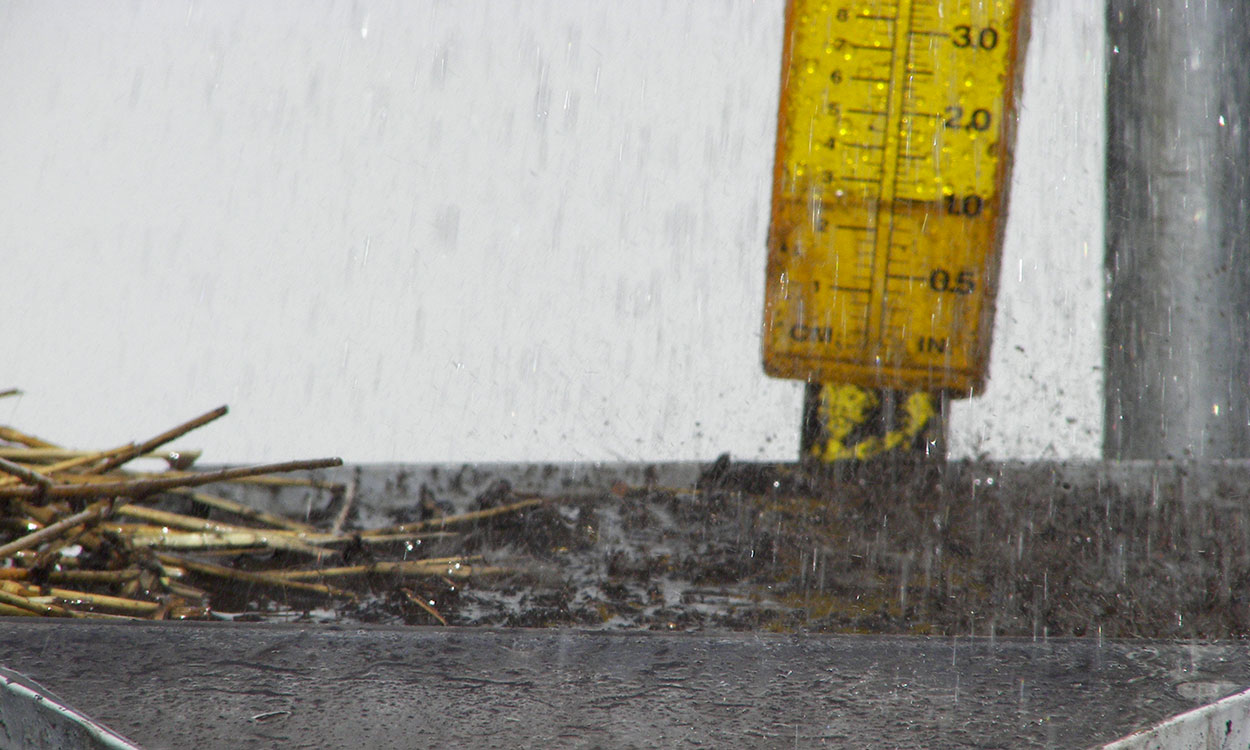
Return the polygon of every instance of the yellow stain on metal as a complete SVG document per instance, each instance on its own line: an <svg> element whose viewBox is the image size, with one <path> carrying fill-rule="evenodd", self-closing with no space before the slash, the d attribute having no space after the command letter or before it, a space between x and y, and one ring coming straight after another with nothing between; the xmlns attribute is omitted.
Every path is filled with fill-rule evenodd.
<svg viewBox="0 0 1250 750"><path fill-rule="evenodd" d="M903 403L901 424L898 429L886 431L882 436L872 435L853 443L849 439L866 422L873 410L880 405L879 397L873 390L847 384L835 384L822 386L819 404L819 417L824 427L824 440L812 447L813 456L824 463L851 459L864 460L895 450L904 450L915 444L937 411L934 397L930 393L919 391L910 394Z"/></svg>
<svg viewBox="0 0 1250 750"><path fill-rule="evenodd" d="M763 334L765 370L772 376L909 391L948 391L960 397L979 393L985 386L1014 131L1015 99L1027 10L1027 0L788 0L776 151ZM853 409L850 403L833 402L830 410Z"/></svg>

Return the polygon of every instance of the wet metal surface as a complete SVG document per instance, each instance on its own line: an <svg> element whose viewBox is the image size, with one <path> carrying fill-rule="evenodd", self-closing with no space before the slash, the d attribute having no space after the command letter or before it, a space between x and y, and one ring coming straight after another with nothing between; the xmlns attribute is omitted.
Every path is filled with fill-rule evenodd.
<svg viewBox="0 0 1250 750"><path fill-rule="evenodd" d="M1250 656L1242 646L1086 639L1022 639L625 633L514 630L310 627L232 624L60 623L0 620L5 663L39 680L71 703L147 747L569 747L893 747L1080 748L1105 742L1175 713L1231 693L1250 680Z"/></svg>
<svg viewBox="0 0 1250 750"><path fill-rule="evenodd" d="M42 686L23 675L0 667L0 746L6 750L45 750L49 748L60 748L66 750L137 750L136 746L65 703Z"/></svg>

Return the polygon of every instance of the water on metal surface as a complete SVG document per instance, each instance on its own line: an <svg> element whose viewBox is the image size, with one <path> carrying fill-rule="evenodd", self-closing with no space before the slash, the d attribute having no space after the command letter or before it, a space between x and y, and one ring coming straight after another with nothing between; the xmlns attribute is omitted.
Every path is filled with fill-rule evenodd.
<svg viewBox="0 0 1250 750"><path fill-rule="evenodd" d="M1194 695L1226 695L1250 679L1246 650L1236 645L1074 639L904 638L738 634L597 633L558 631L184 624L15 622L0 621L7 659L95 715L149 747L335 747L408 748L415 746L498 747L759 747L764 748L877 747L1083 748L1106 742L1203 702Z"/></svg>

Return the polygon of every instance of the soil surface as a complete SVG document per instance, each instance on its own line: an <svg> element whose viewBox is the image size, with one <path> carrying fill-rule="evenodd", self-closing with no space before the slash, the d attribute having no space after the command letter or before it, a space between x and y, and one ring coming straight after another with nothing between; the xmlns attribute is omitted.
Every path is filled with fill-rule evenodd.
<svg viewBox="0 0 1250 750"><path fill-rule="evenodd" d="M674 483L664 470L638 466L612 483L566 476L559 467L531 467L525 475L470 466L455 472L380 471L371 491L366 481L353 524L367 528L506 504L538 493L549 502L459 528L461 534L398 547L348 549L330 565L385 559L479 554L496 573L466 578L375 576L361 583L362 600L333 608L324 601L269 600L262 591L240 591L238 600L214 600L214 608L246 619L431 624L438 620L408 594L417 594L450 625L901 634L1182 638L1242 638L1250 630L1250 506L1239 482L1205 482L1203 494L1187 491L1184 466L1132 490L1089 472L1078 482L1047 466L1004 470L1002 466L891 460L862 464L854 470L735 463L726 456L700 468L692 481ZM305 501L306 517L319 515L315 501Z"/></svg>

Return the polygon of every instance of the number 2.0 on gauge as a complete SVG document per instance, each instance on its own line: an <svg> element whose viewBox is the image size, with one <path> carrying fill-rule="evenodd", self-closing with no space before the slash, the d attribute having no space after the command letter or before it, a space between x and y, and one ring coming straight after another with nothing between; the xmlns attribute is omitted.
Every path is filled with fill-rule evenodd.
<svg viewBox="0 0 1250 750"><path fill-rule="evenodd" d="M774 376L912 390L948 390L962 396L981 391L985 382L1006 201L1025 0L788 0L765 303L764 360L766 371Z"/></svg>

